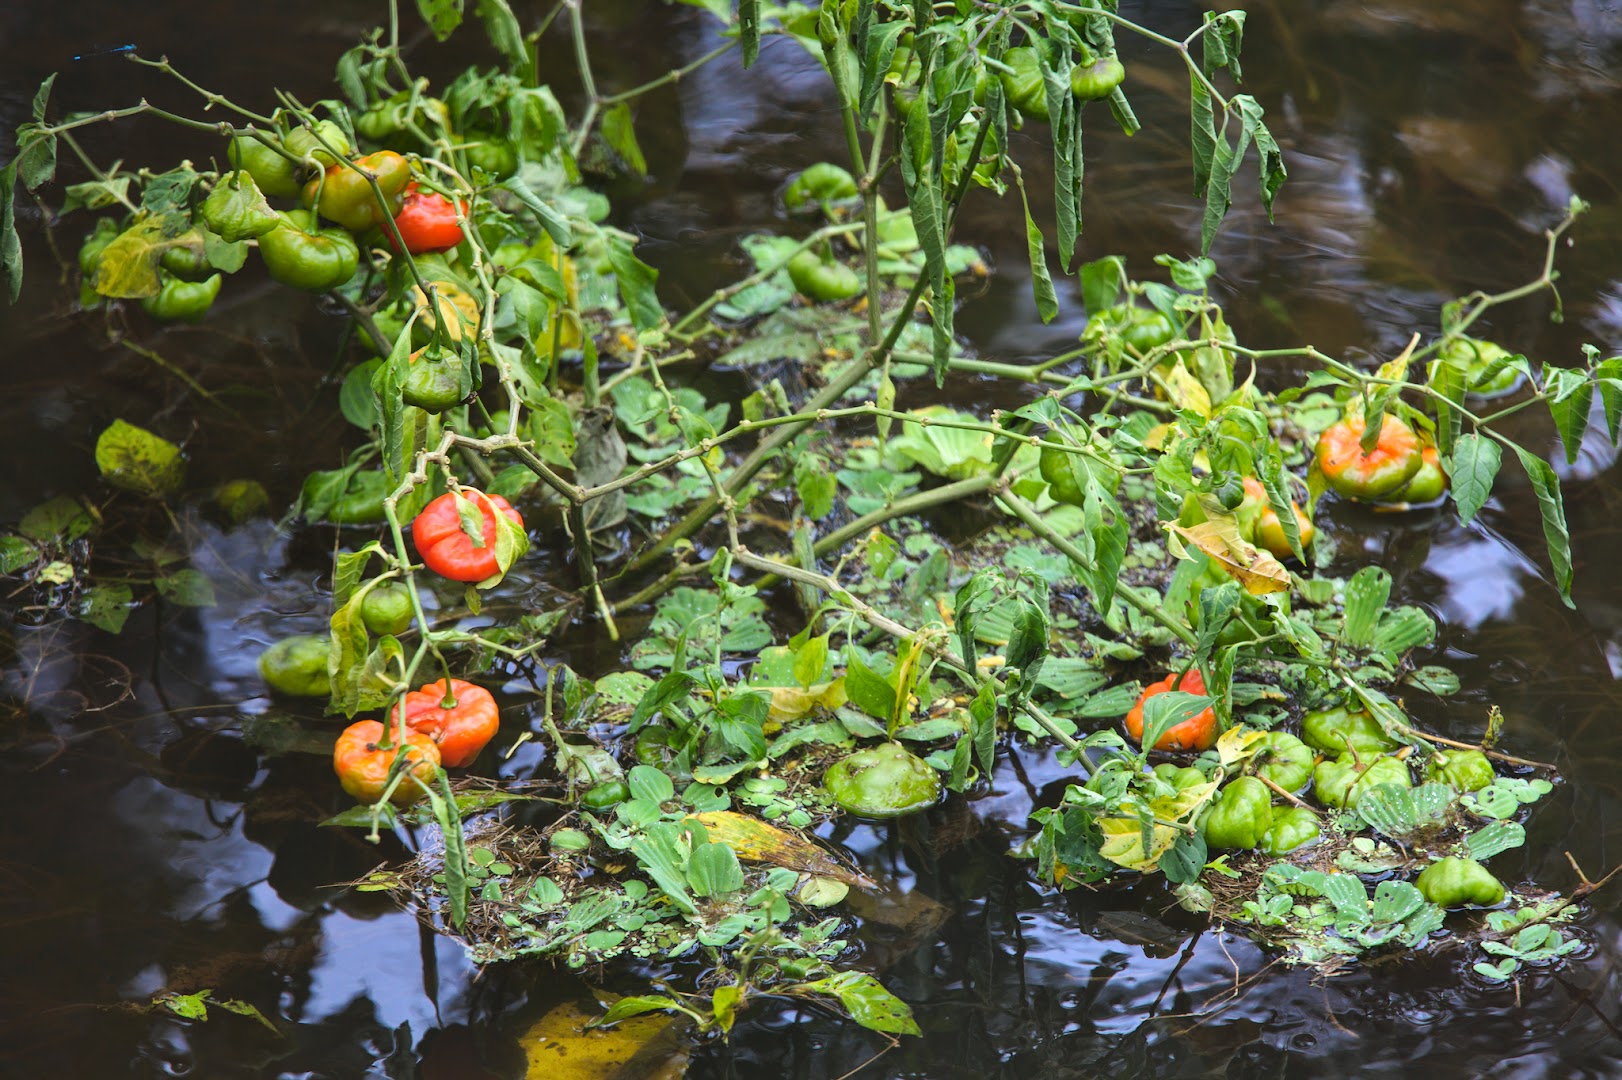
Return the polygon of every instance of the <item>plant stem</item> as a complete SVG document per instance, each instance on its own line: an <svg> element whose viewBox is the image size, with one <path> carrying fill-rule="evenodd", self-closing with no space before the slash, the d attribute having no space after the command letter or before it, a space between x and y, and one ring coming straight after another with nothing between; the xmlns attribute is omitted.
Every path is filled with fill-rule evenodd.
<svg viewBox="0 0 1622 1080"><path fill-rule="evenodd" d="M1010 490L996 493L996 499L1045 540L1080 566L1092 569L1092 563L1074 543L1061 535L1042 519L1031 505ZM1197 647L1197 639L1192 630L1165 610L1160 598L1149 599L1123 580L1117 584L1116 595L1145 615L1170 631L1190 649Z"/></svg>

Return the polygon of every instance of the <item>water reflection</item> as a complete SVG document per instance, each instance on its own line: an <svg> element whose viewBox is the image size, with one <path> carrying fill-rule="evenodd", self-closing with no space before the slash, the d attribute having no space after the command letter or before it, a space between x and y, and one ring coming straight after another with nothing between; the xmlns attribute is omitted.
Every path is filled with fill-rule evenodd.
<svg viewBox="0 0 1622 1080"><path fill-rule="evenodd" d="M0 841L9 988L0 994L0 1073L34 1076L390 1076L475 1074L522 1075L512 1039L574 982L523 964L477 977L460 951L377 898L333 889L405 850L314 825L337 808L324 760L297 752L263 758L235 734L246 720L284 711L261 695L252 660L264 641L323 623L317 595L330 536L280 536L266 523L231 529L188 521L192 562L215 582L220 606L191 615L141 613L115 644L75 623L34 630L14 611L5 626L5 806L16 825ZM838 1077L883 1052L863 1075L951 1077L1622 1076L1616 1005L1622 934L1606 902L1578 923L1592 955L1506 990L1463 975L1458 955L1367 966L1331 980L1287 969L1241 938L1205 930L1152 885L1069 895L1041 891L1014 857L1032 806L1056 800L1067 776L1049 756L1016 748L977 796L896 828L846 827L833 834L892 888L862 911L867 958L916 1009L929 1037L896 1046L812 1009L760 1004L725 1045L707 1046L692 1075ZM1562 259L1567 322L1550 325L1546 296L1494 313L1488 332L1539 361L1578 363L1582 341L1622 350L1617 141L1622 118L1622 25L1609 3L1274 3L1252 4L1247 72L1286 152L1292 175L1269 225L1242 171L1234 210L1214 252L1233 326L1253 345L1303 344L1371 360L1391 355L1454 294L1513 286L1535 273L1545 229L1574 191L1598 205ZM1515 751L1560 764L1569 783L1529 823L1530 847L1504 860L1506 876L1571 886L1567 849L1593 877L1609 866L1622 828L1616 681L1622 658L1615 459L1591 437L1568 468L1544 419L1525 416L1513 432L1563 469L1577 555L1579 615L1562 609L1548 585L1531 493L1512 482L1469 529L1421 514L1384 519L1347 506L1325 508L1346 571L1374 561L1393 569L1404 600L1425 604L1445 621L1440 648L1466 681L1457 699L1410 698L1421 720L1463 737L1480 733L1489 702L1503 706ZM830 90L796 44L774 40L747 74L730 57L693 75L642 120L656 179L623 213L664 268L665 300L678 307L737 275L736 238L757 227L782 227L774 194L791 171L843 153ZM9 449L0 508L9 519L44 496L94 486L84 453L39 454L59 440L80 450L99 420L137 406L145 416L184 405L153 373L49 316L68 309L33 233L28 307L2 312ZM69 55L91 36L158 42L165 22L187 25L188 67L229 91L267 79L319 88L330 57L375 13L362 3L292 4L185 20L186 5L8 6L0 129L22 117L46 55ZM1146 276L1155 253L1191 254L1198 228L1184 145L1183 72L1135 41L1126 48L1143 134L1090 130L1083 259L1121 251ZM294 394L326 360L330 326L299 324L275 298L253 297L231 308L233 339L179 333L164 340L269 389L249 425L204 421L193 457L277 472L265 480L289 499L306 469L331 465L341 425ZM1008 207L978 195L963 212L963 238L986 249L1000 273L958 320L974 349L1000 360L1044 358L1071 345L1086 315L1065 283L1057 321L1041 326ZM609 27L643 21L613 69L644 76L668 46L690 60L718 43L701 11L630 4L592 6ZM235 1016L193 1025L118 1009L164 989L201 990L254 1003L277 1023L282 1040ZM74 105L123 100L126 75L109 63L74 77ZM1039 217L1052 197L1040 131L1018 135ZM1200 10L1164 0L1142 7L1148 24L1192 27ZM276 40L298 25L300 48L243 52L222 39ZM588 671L607 662L606 643L579 642L570 657ZM531 743L500 770L527 777L545 762ZM152 150L132 134L106 144L132 161Z"/></svg>

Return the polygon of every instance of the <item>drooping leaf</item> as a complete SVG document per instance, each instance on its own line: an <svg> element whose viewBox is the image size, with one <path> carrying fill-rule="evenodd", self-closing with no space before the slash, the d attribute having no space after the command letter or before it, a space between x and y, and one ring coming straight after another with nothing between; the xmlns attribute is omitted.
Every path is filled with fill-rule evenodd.
<svg viewBox="0 0 1622 1080"><path fill-rule="evenodd" d="M611 237L607 245L608 259L613 269L621 296L637 329L646 330L658 327L665 317L655 291L658 272L637 258L627 240L616 235Z"/></svg>
<svg viewBox="0 0 1622 1080"><path fill-rule="evenodd" d="M1044 323L1051 322L1058 312L1058 302L1046 261L1042 232L1032 217L1022 174L1016 169L1015 174L1016 184L1019 190L1025 221L1028 257L1035 301L1039 315Z"/></svg>
<svg viewBox="0 0 1622 1080"><path fill-rule="evenodd" d="M604 139L636 177L645 177L649 168L636 136L630 108L627 102L619 102L604 112L601 122L601 130Z"/></svg>
<svg viewBox="0 0 1622 1080"><path fill-rule="evenodd" d="M1533 454L1517 445L1516 452L1537 496L1544 534L1556 586L1564 603L1569 607L1575 607L1570 595L1573 573L1570 542L1559 479L1551 466L1540 456Z"/></svg>
<svg viewBox="0 0 1622 1080"><path fill-rule="evenodd" d="M437 40L444 42L461 23L463 16L464 0L417 0L417 9L434 34Z"/></svg>
<svg viewBox="0 0 1622 1080"><path fill-rule="evenodd" d="M1497 442L1473 432L1459 435L1454 446L1450 472L1452 493L1461 523L1468 524L1486 503L1500 466L1502 449Z"/></svg>
<svg viewBox="0 0 1622 1080"><path fill-rule="evenodd" d="M0 275L5 281L9 302L15 304L20 294L23 272L23 254L19 237L15 228L14 211L15 188L19 163L15 160L0 172Z"/></svg>
<svg viewBox="0 0 1622 1080"><path fill-rule="evenodd" d="M1594 384L1585 372L1545 365L1543 371L1548 406L1565 450L1567 464L1575 464L1588 423Z"/></svg>

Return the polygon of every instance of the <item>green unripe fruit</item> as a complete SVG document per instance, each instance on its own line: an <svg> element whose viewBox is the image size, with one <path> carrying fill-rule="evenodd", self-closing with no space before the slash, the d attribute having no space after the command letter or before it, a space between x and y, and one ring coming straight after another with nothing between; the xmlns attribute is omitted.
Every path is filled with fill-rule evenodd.
<svg viewBox="0 0 1622 1080"><path fill-rule="evenodd" d="M1272 821L1259 846L1264 854L1274 857L1278 857L1318 839L1322 834L1316 815L1305 807L1290 807L1274 810Z"/></svg>
<svg viewBox="0 0 1622 1080"><path fill-rule="evenodd" d="M1476 860L1456 857L1446 857L1434 863L1421 873L1415 883L1421 894L1429 901L1445 908L1473 905L1488 907L1502 903L1506 893L1504 886Z"/></svg>
<svg viewBox="0 0 1622 1080"><path fill-rule="evenodd" d="M396 582L377 586L371 589L362 600L361 609L362 620L369 632L375 635L399 635L411 627L414 619L414 610L409 589L402 583Z"/></svg>
<svg viewBox="0 0 1622 1080"><path fill-rule="evenodd" d="M1237 778L1224 787L1202 820L1202 830L1209 847L1227 849L1255 848L1260 843L1272 822L1271 792L1258 780L1249 776Z"/></svg>
<svg viewBox="0 0 1622 1080"><path fill-rule="evenodd" d="M935 769L893 741L853 753L829 767L823 781L824 787L842 809L857 816L879 819L893 818L927 808L938 799L940 791L940 779Z"/></svg>
<svg viewBox="0 0 1622 1080"><path fill-rule="evenodd" d="M316 697L329 695L331 691L328 673L329 640L325 637L314 635L298 635L279 640L262 653L258 662L260 672L266 683L275 691L292 696Z"/></svg>

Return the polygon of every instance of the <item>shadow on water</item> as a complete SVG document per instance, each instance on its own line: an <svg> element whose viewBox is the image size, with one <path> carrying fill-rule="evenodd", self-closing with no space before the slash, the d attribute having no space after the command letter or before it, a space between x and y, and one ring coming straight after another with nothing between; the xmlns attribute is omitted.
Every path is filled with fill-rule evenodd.
<svg viewBox="0 0 1622 1080"><path fill-rule="evenodd" d="M119 638L8 606L0 633L4 697L0 914L7 981L0 993L0 1073L24 1077L521 1076L515 1034L579 984L548 967L514 966L485 973L376 896L333 888L401 851L313 825L341 806L319 753L258 754L239 732L286 707L264 697L252 661L267 641L322 626L330 533L280 534L265 520L231 528L192 508L181 512L182 537L219 594L213 609L143 608ZM694 1062L694 1077L839 1077L882 1054L862 1075L956 1077L1622 1076L1620 933L1610 893L1580 921L1588 952L1511 990L1483 985L1450 954L1373 963L1324 981L1179 913L1156 885L1050 894L1013 857L1032 807L1057 799L1066 777L1049 757L1017 747L981 793L889 830L849 826L832 835L900 893L864 912L869 957L916 1010L927 1037L897 1045L816 1012L764 1005ZM1546 296L1495 311L1486 332L1540 360L1576 364L1582 341L1622 352L1621 24L1613 5L1470 0L1466 4L1277 0L1251 4L1245 67L1292 170L1272 225L1246 189L1216 246L1220 296L1242 338L1258 346L1309 343L1353 358L1392 355L1455 294L1511 287L1534 274L1545 228L1575 191L1596 205L1561 258L1567 319L1551 324ZM1566 782L1531 818L1527 847L1494 863L1503 876L1571 887L1567 851L1595 877L1622 851L1618 674L1622 674L1621 496L1611 456L1592 443L1563 475L1576 552L1578 611L1563 609L1548 583L1532 495L1510 484L1474 523L1325 507L1343 571L1376 561L1444 624L1438 650L1465 682L1457 697L1408 699L1420 721L1461 738L1479 733L1489 702L1504 708L1515 752L1559 763ZM5 443L0 519L59 493L94 490L94 433L119 414L185 438L197 490L237 474L257 476L285 506L306 472L338 463L343 435L327 373L339 323L270 288L239 289L203 328L154 333L136 318L122 331L206 377L235 415L211 408L73 311L34 212L23 207L30 278L21 306L0 310ZM772 40L748 74L728 59L700 71L638 116L655 177L645 190L615 192L624 223L642 233L668 305L681 308L739 273L738 239L753 228L781 226L773 195L793 171L843 151L828 86L794 44ZM225 92L250 98L272 82L318 97L334 57L380 14L369 0L253 6L21 2L0 9L0 139L8 138L42 76L60 67L59 108L96 107L174 91L139 80L113 55L69 56L133 41ZM1084 258L1120 251L1146 277L1158 251L1186 255L1199 227L1186 160L1183 76L1160 52L1128 43L1129 83L1146 129L1131 142L1101 123L1089 128ZM1000 360L1045 358L1073 342L1086 314L1062 283L1060 318L1040 324L1008 207L983 198L966 207L962 231L999 269L984 293L965 302L958 325L976 350ZM615 87L704 52L715 42L696 10L620 2L591 12L611 42L601 77ZM258 1005L286 1037L230 1017L189 1025L125 1008L160 991L203 989ZM96 155L152 163L218 148L142 124L96 134ZM1198 8L1160 1L1133 11L1156 28L1193 27ZM606 643L587 639L558 655L590 673L614 661ZM531 743L489 770L521 778L544 763ZM1558 453L1547 425L1517 416L1515 437ZM483 57L469 40L432 61L440 75ZM516 672L505 689L520 713L534 686ZM1028 167L1037 201L1051 198L1051 178ZM959 400L984 405L988 387L969 383Z"/></svg>

